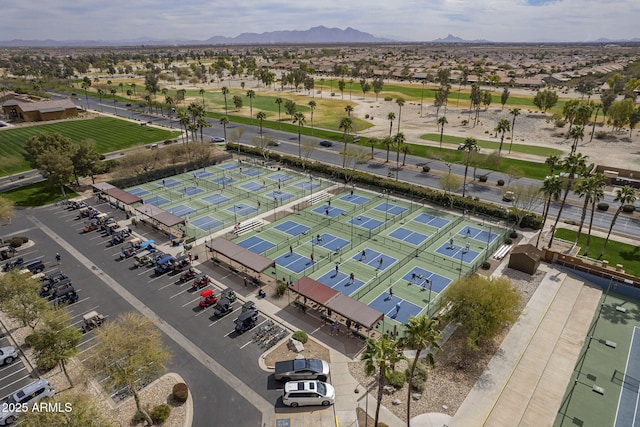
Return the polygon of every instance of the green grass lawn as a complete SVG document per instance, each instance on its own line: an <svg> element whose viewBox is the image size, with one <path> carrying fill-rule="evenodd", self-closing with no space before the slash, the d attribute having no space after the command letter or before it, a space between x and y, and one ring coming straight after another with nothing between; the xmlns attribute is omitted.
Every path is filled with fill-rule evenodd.
<svg viewBox="0 0 640 427"><path fill-rule="evenodd" d="M614 266L618 264L622 264L626 273L640 277L640 246L623 243L610 239L607 245L606 251L602 259L609 261L609 266ZM589 255L591 258L598 259L605 240L604 238L592 236L590 241L589 250ZM577 233L576 231L560 228L555 233L555 237L574 243ZM584 249L587 237L586 233L582 233L578 245L580 248L580 255L584 254Z"/></svg>
<svg viewBox="0 0 640 427"><path fill-rule="evenodd" d="M4 192L0 195L5 198L13 201L16 206L26 207L43 206L64 199L59 188L50 189L45 181L36 183ZM79 195L65 186L66 198L72 198Z"/></svg>
<svg viewBox="0 0 640 427"><path fill-rule="evenodd" d="M105 153L177 137L181 132L160 129L114 118L105 117L85 120L74 120L8 129L0 131L0 156L2 160L0 164L0 176L9 175L31 169L29 165L23 158L23 147L28 139L39 134L56 132L68 137L75 143L85 140L91 140L95 141L97 151Z"/></svg>
<svg viewBox="0 0 640 427"><path fill-rule="evenodd" d="M528 154L537 155L546 158L551 155L562 155L563 151L556 149L545 147L521 144L513 144L512 151ZM492 150L499 150L500 141L481 140L477 140L478 145L483 149ZM443 135L443 143L446 143L458 145L464 143L465 137L447 135ZM440 142L440 134L429 133L420 136L421 139L437 142ZM508 152L510 147L509 144L511 142L505 139L503 146L503 152Z"/></svg>

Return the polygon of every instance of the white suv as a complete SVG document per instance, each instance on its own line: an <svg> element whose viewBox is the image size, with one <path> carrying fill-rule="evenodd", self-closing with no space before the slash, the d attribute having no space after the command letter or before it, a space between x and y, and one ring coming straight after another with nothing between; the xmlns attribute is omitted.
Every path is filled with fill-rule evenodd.
<svg viewBox="0 0 640 427"><path fill-rule="evenodd" d="M46 379L41 379L28 385L10 396L9 398L2 402L2 406L0 409L0 425L5 425L12 424L20 414L29 410L37 402L46 397L54 397L55 391Z"/></svg>
<svg viewBox="0 0 640 427"><path fill-rule="evenodd" d="M284 388L284 392L282 400L285 405L294 407L301 406L317 405L328 406L334 403L335 399L335 390L330 384L319 381L290 381L285 384Z"/></svg>
<svg viewBox="0 0 640 427"><path fill-rule="evenodd" d="M9 364L19 357L15 348L11 346L6 346L8 347L4 347L0 348L0 365Z"/></svg>

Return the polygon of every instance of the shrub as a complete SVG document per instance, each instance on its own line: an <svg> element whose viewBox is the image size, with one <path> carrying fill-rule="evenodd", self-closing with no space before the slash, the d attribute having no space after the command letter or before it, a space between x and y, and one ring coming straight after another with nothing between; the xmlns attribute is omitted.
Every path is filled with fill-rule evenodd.
<svg viewBox="0 0 640 427"><path fill-rule="evenodd" d="M25 345L29 347L32 347L35 339L35 337L33 334L29 334L31 335L26 336L24 342L25 340Z"/></svg>
<svg viewBox="0 0 640 427"><path fill-rule="evenodd" d="M635 210L635 206L631 204L627 204L622 206L622 211L626 213L633 213Z"/></svg>
<svg viewBox="0 0 640 427"><path fill-rule="evenodd" d="M595 138L601 140L607 137L607 132L605 131L598 131L596 132L595 133Z"/></svg>
<svg viewBox="0 0 640 427"><path fill-rule="evenodd" d="M384 99L384 101L392 101L393 99L393 98L389 96L385 96Z"/></svg>
<svg viewBox="0 0 640 427"><path fill-rule="evenodd" d="M308 342L308 336L306 332L301 330L297 330L299 331L294 332L292 336L292 338L304 344Z"/></svg>
<svg viewBox="0 0 640 427"><path fill-rule="evenodd" d="M465 120L462 120L461 123L462 126L466 126L470 123L469 122L466 118Z"/></svg>
<svg viewBox="0 0 640 427"><path fill-rule="evenodd" d="M182 403L186 402L188 398L188 386L184 383L178 383L173 386L172 395L175 401Z"/></svg>
<svg viewBox="0 0 640 427"><path fill-rule="evenodd" d="M396 388L401 388L404 384L406 381L406 377L404 373L404 372L394 370L394 371L388 373L386 377L387 383L392 386Z"/></svg>
<svg viewBox="0 0 640 427"><path fill-rule="evenodd" d="M499 179L498 181L497 179L497 186L504 186L505 182L503 179Z"/></svg>
<svg viewBox="0 0 640 427"><path fill-rule="evenodd" d="M518 237L518 235L516 231L512 231L509 236L509 237L513 239L517 239Z"/></svg>
<svg viewBox="0 0 640 427"><path fill-rule="evenodd" d="M29 238L24 236L19 238L23 239L22 240L23 245L24 244L28 242L29 240Z"/></svg>
<svg viewBox="0 0 640 427"><path fill-rule="evenodd" d="M11 247L16 248L20 247L23 243L22 239L19 237L14 237L9 240L9 243Z"/></svg>
<svg viewBox="0 0 640 427"><path fill-rule="evenodd" d="M479 179L480 182L484 182L483 183L488 181L488 175L480 175L478 179Z"/></svg>
<svg viewBox="0 0 640 427"><path fill-rule="evenodd" d="M162 404L157 406L156 406L150 414L151 417L155 424L161 425L163 423L167 420L171 412L171 408L166 404Z"/></svg>
<svg viewBox="0 0 640 427"><path fill-rule="evenodd" d="M277 297L278 296L282 296L286 293L287 289L288 288L286 283L280 282L279 282L275 289Z"/></svg>
<svg viewBox="0 0 640 427"><path fill-rule="evenodd" d="M37 369L42 372L46 372L52 369L57 366L56 362L49 359L50 358L45 358L43 359L37 359L36 362Z"/></svg>
<svg viewBox="0 0 640 427"><path fill-rule="evenodd" d="M134 425L136 425L142 423L146 421L144 416L140 411L136 411L136 412L134 415L132 420Z"/></svg>
<svg viewBox="0 0 640 427"><path fill-rule="evenodd" d="M411 387L414 391L422 393L425 389L425 381L421 379L414 376L414 377L411 382Z"/></svg>
<svg viewBox="0 0 640 427"><path fill-rule="evenodd" d="M600 211L607 211L609 208L609 204L607 203L601 202L597 204L597 209Z"/></svg>
<svg viewBox="0 0 640 427"><path fill-rule="evenodd" d="M492 267L491 266L490 262L486 261L484 263L483 261L481 268L484 270L488 270Z"/></svg>
<svg viewBox="0 0 640 427"><path fill-rule="evenodd" d="M422 168L423 172L428 173L430 170L430 166L426 165L425 164Z"/></svg>
<svg viewBox="0 0 640 427"><path fill-rule="evenodd" d="M389 427L386 423L380 422L378 422L377 427Z"/></svg>
<svg viewBox="0 0 640 427"><path fill-rule="evenodd" d="M513 242L511 238L506 238L504 242L505 244L509 245L513 244Z"/></svg>

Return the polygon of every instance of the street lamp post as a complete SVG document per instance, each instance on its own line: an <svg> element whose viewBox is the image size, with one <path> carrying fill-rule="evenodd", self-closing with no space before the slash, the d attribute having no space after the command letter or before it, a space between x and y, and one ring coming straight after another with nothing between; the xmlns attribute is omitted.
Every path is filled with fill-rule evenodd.
<svg viewBox="0 0 640 427"><path fill-rule="evenodd" d="M234 203L233 207L234 215L234 224L237 224L237 219L236 206Z"/></svg>

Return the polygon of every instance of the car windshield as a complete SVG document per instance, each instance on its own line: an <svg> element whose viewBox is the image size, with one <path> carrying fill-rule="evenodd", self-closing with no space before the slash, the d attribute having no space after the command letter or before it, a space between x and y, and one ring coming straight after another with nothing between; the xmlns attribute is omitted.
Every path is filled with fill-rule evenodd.
<svg viewBox="0 0 640 427"><path fill-rule="evenodd" d="M325 384L321 382L318 382L317 385L317 392L324 396L327 394L327 390Z"/></svg>

